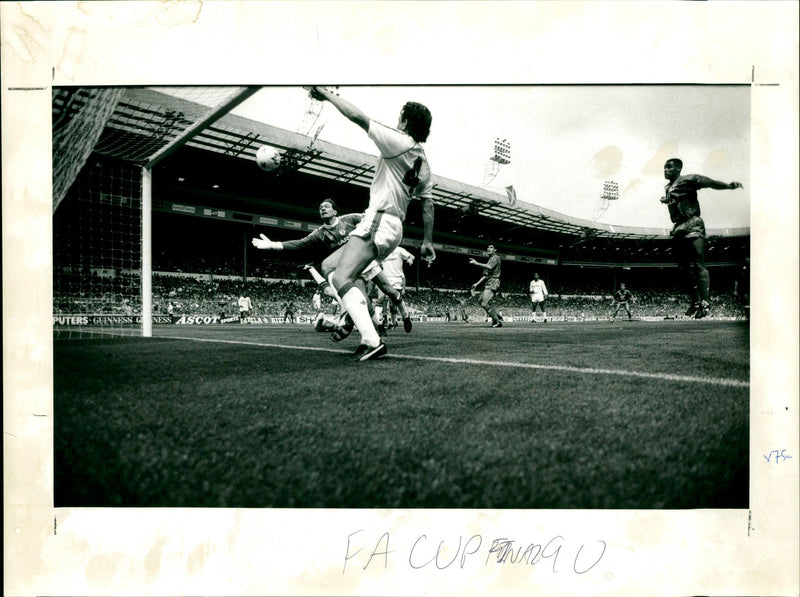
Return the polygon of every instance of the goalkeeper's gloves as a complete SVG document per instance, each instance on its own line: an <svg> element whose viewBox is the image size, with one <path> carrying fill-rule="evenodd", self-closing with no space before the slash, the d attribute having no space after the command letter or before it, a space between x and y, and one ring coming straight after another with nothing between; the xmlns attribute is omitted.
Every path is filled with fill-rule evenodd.
<svg viewBox="0 0 800 597"><path fill-rule="evenodd" d="M281 242L271 241L268 237L263 234L260 234L260 238L253 238L252 241L253 246L259 249L278 250L283 250L283 243Z"/></svg>

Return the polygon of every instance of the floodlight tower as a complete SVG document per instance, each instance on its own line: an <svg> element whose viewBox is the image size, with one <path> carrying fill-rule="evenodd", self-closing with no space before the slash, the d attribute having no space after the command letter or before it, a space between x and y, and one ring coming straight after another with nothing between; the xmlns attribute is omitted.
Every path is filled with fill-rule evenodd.
<svg viewBox="0 0 800 597"><path fill-rule="evenodd" d="M324 106L323 102L315 99L310 94L305 97L305 110L301 124L296 131L303 135L316 138L323 127L324 123L320 125L317 124L320 118Z"/></svg>
<svg viewBox="0 0 800 597"><path fill-rule="evenodd" d="M603 193L601 198L605 200L615 200L619 199L619 184L614 181L605 181L603 184Z"/></svg>
<svg viewBox="0 0 800 597"><path fill-rule="evenodd" d="M504 138L502 139L498 137L494 140L493 147L493 153L487 163L485 171L483 186L487 185L493 181L502 167L511 163L511 145L509 140Z"/></svg>
<svg viewBox="0 0 800 597"><path fill-rule="evenodd" d="M593 221L595 221L605 213L610 205L609 201L614 201L619 199L619 183L613 181L605 181L603 184L603 191L596 206Z"/></svg>

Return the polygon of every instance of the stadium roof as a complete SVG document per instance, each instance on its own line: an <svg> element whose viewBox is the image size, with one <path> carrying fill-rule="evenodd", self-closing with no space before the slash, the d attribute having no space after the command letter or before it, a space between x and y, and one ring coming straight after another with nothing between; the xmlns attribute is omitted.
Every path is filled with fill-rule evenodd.
<svg viewBox="0 0 800 597"><path fill-rule="evenodd" d="M244 159L254 160L258 147L265 144L281 149L298 172L368 188L374 172L376 156L228 113L200 130L186 145ZM117 104L95 149L99 153L141 164L147 163L158 152L209 113L209 105L200 101L191 101L154 88L127 88ZM476 215L539 232L547 232L582 238L637 241L668 238L668 229L625 227L578 219L519 200L512 204L507 196L454 180L434 175L434 198L436 205L451 208L465 214ZM60 88L54 90L53 113L54 122L82 104L81 89ZM707 230L710 236L734 237L749 235L749 228ZM230 88L209 88L221 94L229 93Z"/></svg>

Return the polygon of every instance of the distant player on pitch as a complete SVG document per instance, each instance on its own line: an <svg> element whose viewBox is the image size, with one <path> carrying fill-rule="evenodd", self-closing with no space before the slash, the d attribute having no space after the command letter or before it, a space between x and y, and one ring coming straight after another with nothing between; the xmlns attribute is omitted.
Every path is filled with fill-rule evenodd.
<svg viewBox="0 0 800 597"><path fill-rule="evenodd" d="M238 299L239 315L239 320L240 324L245 324L248 318L252 309L252 302L249 296L246 296L244 292L243 292Z"/></svg>
<svg viewBox="0 0 800 597"><path fill-rule="evenodd" d="M536 312L539 311L542 313L543 321L547 321L545 302L548 295L548 292L544 281L540 279L538 273L534 273L534 276L530 283L529 288L532 304L532 316L531 323L536 323Z"/></svg>
<svg viewBox="0 0 800 597"><path fill-rule="evenodd" d="M402 295L405 291L406 279L404 271L404 264L413 265L415 258L411 253L399 245L395 250L390 253L381 263L381 267L390 285ZM381 290L378 301L382 308L383 324L387 329L395 328L397 323L396 319L398 312L394 306L389 304L389 297ZM400 314L403 319L405 329L408 333L411 329L412 323L409 314Z"/></svg>
<svg viewBox="0 0 800 597"><path fill-rule="evenodd" d="M408 102L402 107L396 128L388 127L373 120L353 104L325 88L313 87L309 90L313 98L330 102L340 113L364 130L375 144L380 154L370 189L369 203L362 220L349 236L331 276L331 281L354 324L361 334L361 343L356 352L356 360L363 361L380 358L386 355L387 350L378 333L369 313L366 292L361 275L372 261L381 261L401 243L406 212L412 198L418 198L422 204L423 226L422 257L430 263L435 257L432 241L434 212L432 175L422 144L428 139L432 118L427 107L415 102Z"/></svg>
<svg viewBox="0 0 800 597"><path fill-rule="evenodd" d="M661 198L661 202L667 205L671 221L674 225L670 234L673 239L679 267L685 271L688 279L691 304L685 315L701 319L709 314L709 296L710 278L705 263L706 233L697 196L697 190L707 188L721 190L742 188L742 184L738 182L723 183L697 174L681 175L683 163L680 159L673 158L666 161L664 168L664 176L669 182L665 187L665 196Z"/></svg>
<svg viewBox="0 0 800 597"><path fill-rule="evenodd" d="M635 300L631 292L626 287L625 283L620 283L618 290L613 294L611 307L617 306L611 317L611 321L614 321L620 309L624 308L628 316L628 320L632 321L632 315L629 304Z"/></svg>
<svg viewBox="0 0 800 597"><path fill-rule="evenodd" d="M481 284L484 284L484 288L478 300L481 307L484 309L491 319L492 323L491 327L496 328L502 327L502 317L494 308L490 303L500 288L501 261L493 244L487 247L486 253L489 258L486 264L480 263L471 257L469 263L483 268L485 272L481 278L471 287L472 292L476 292Z"/></svg>
<svg viewBox="0 0 800 597"><path fill-rule="evenodd" d="M287 320L292 324L296 323L295 313L296 307L294 302L291 298L283 304L284 315L283 320L283 324L286 324Z"/></svg>

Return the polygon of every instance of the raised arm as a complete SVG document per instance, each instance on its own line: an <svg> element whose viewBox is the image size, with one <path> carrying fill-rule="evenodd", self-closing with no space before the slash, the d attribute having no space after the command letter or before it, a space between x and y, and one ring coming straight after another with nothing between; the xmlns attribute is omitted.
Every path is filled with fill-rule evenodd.
<svg viewBox="0 0 800 597"><path fill-rule="evenodd" d="M259 238L253 238L252 241L253 246L259 249L272 250L297 250L313 246L321 241L321 230L318 228L308 235L299 239L292 240L283 242L270 240L267 236L262 233Z"/></svg>
<svg viewBox="0 0 800 597"><path fill-rule="evenodd" d="M259 238L253 238L252 243L255 248L267 250L283 250L284 247L282 242L278 241L273 241L269 239L266 235L262 233Z"/></svg>
<svg viewBox="0 0 800 597"><path fill-rule="evenodd" d="M702 188L709 188L717 190L731 190L744 187L740 182L733 182L727 183L709 178L709 177L698 175L697 178Z"/></svg>
<svg viewBox="0 0 800 597"><path fill-rule="evenodd" d="M717 190L731 190L743 187L742 183L733 181L735 182L726 183L719 181L713 180L711 185L708 187Z"/></svg>
<svg viewBox="0 0 800 597"><path fill-rule="evenodd" d="M370 118L361 110L349 101L335 94L331 91L324 87L312 86L310 89L311 96L320 101L328 101L341 113L350 120L359 126L365 131L369 131Z"/></svg>

